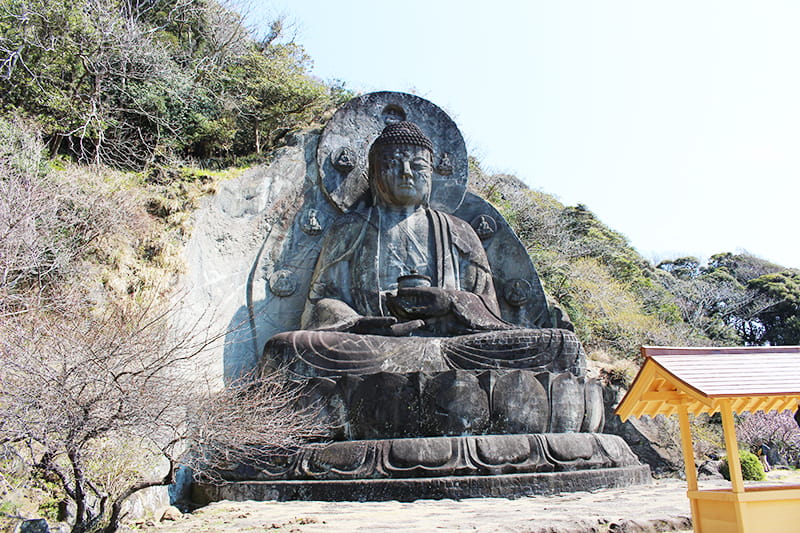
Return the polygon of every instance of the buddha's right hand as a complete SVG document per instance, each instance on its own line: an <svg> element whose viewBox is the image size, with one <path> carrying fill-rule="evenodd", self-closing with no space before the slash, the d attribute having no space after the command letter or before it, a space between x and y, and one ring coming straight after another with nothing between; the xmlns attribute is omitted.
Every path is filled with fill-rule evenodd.
<svg viewBox="0 0 800 533"><path fill-rule="evenodd" d="M420 320L414 320L400 323L396 317L370 316L365 317L361 317L349 328L349 332L360 334L366 334L388 336L405 336L425 325L424 321Z"/></svg>
<svg viewBox="0 0 800 533"><path fill-rule="evenodd" d="M420 319L404 322L400 322L391 326L389 329L391 330L393 336L406 336L410 334L414 331L421 328L426 325L425 321Z"/></svg>
<svg viewBox="0 0 800 533"><path fill-rule="evenodd" d="M390 327L394 325L398 322L397 318L389 316L390 317L376 316L365 316L357 319L355 323L348 330L353 333L363 334L386 335L391 335Z"/></svg>

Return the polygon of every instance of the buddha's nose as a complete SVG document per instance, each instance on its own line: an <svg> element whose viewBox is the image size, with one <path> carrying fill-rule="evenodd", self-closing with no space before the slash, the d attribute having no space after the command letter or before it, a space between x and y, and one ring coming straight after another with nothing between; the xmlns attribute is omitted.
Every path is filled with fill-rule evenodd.
<svg viewBox="0 0 800 533"><path fill-rule="evenodd" d="M410 162L406 161L404 162L403 163L402 172L402 176L408 178L412 178L413 174L411 169Z"/></svg>

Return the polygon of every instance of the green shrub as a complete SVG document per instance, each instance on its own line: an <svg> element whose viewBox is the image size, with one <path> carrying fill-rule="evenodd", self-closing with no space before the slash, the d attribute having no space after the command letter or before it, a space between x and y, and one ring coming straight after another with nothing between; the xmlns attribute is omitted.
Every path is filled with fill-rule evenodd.
<svg viewBox="0 0 800 533"><path fill-rule="evenodd" d="M740 461L743 479L746 480L760 481L766 478L763 467L757 456L750 452L746 451L740 451ZM722 463L720 466L720 472L726 480L730 481L730 472L727 457L722 459Z"/></svg>
<svg viewBox="0 0 800 533"><path fill-rule="evenodd" d="M39 504L38 509L39 514L48 520L55 521L59 519L59 500L54 498L46 498Z"/></svg>
<svg viewBox="0 0 800 533"><path fill-rule="evenodd" d="M0 501L0 517L5 516L16 516L20 508L21 507L19 503L8 501Z"/></svg>

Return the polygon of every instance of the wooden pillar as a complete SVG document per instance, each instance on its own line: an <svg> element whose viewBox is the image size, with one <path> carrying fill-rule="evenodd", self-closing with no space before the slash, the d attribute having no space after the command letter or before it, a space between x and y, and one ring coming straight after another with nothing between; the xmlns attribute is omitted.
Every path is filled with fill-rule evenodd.
<svg viewBox="0 0 800 533"><path fill-rule="evenodd" d="M743 478L739 458L739 453L732 408L731 404L729 400L720 400L722 422L727 454L732 487L733 493L740 493L744 492Z"/></svg>
<svg viewBox="0 0 800 533"><path fill-rule="evenodd" d="M689 499L692 519L694 524L694 532L701 533L699 522L699 513L696 499L697 495L692 493L698 491L697 471L696 464L694 460L693 443L687 405L682 402L679 406L678 411L681 436L681 443L684 459L687 484L687 496Z"/></svg>
<svg viewBox="0 0 800 533"><path fill-rule="evenodd" d="M681 442L685 465L687 487L689 491L696 491L698 488L696 463L695 465L691 430L687 407L685 403L681 403L678 410L681 436Z"/></svg>

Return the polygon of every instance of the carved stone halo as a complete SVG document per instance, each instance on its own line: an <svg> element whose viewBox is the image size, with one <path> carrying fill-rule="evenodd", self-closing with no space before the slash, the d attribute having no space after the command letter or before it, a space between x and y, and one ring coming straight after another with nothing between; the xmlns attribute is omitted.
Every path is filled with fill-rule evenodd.
<svg viewBox="0 0 800 533"><path fill-rule="evenodd" d="M505 283L504 294L505 299L511 306L520 307L526 304L530 298L532 290L531 284L526 280L518 278L509 280Z"/></svg>
<svg viewBox="0 0 800 533"><path fill-rule="evenodd" d="M320 186L328 201L340 212L346 212L367 197L369 186L367 176L368 149L386 125L401 120L407 120L416 124L433 143L436 167L431 179L430 207L450 214L460 206L466 192L468 165L466 147L462 136L453 120L440 108L427 100L414 95L397 92L375 92L354 98L338 109L325 127L320 137L317 152ZM354 166L348 170L348 162L353 162ZM344 152L345 146L351 153Z"/></svg>
<svg viewBox="0 0 800 533"><path fill-rule="evenodd" d="M495 233L497 229L497 224L492 216L485 214L481 214L471 221L471 225L480 239L485 240L491 238Z"/></svg>
<svg viewBox="0 0 800 533"><path fill-rule="evenodd" d="M294 273L284 269L275 271L269 278L269 287L271 292L278 297L287 297L292 295L296 291L298 284L297 279Z"/></svg>

